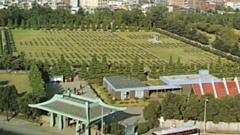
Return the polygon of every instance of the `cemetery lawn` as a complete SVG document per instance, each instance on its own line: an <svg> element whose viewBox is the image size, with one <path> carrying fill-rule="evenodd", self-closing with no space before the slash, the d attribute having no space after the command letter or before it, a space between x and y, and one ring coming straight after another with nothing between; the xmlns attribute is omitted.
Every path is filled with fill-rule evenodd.
<svg viewBox="0 0 240 135"><path fill-rule="evenodd" d="M5 73L1 73L0 76L0 86L9 85L15 85L16 89L17 89L19 94L25 92L31 92L32 90L32 88L31 88L28 76L28 74L26 74L22 73L24 74L17 73L19 74L11 73L9 74Z"/></svg>
<svg viewBox="0 0 240 135"><path fill-rule="evenodd" d="M121 32L115 32L115 34L132 43L136 45L136 46L145 50L150 54L152 54L166 62L169 62L170 55L171 56L173 57L173 61L176 62L179 56L180 58L182 63L193 63L198 64L196 63L206 64L204 63L210 64L211 62L215 63L218 59L218 56L208 52L192 46L182 42L166 36L155 32L128 32L129 33ZM163 41L160 43L151 43L146 40L151 39L151 35L157 35L159 39L159 40ZM222 58L223 63L224 62L232 62L224 58Z"/></svg>
<svg viewBox="0 0 240 135"><path fill-rule="evenodd" d="M64 55L65 59L74 64L80 64L84 61L88 64L90 63L93 55L96 54L99 61L105 54L109 63L124 64L132 64L133 60L137 57L141 63L142 61L146 67L150 67L154 64L157 65L162 64L166 64L169 60L170 56L172 56L175 63L180 56L182 64L198 63L205 64L205 63L209 64L211 62L217 61L218 56L207 52L200 49L184 43L169 37L165 35L154 32L113 32L115 33L100 31L74 31L64 30L60 31L54 30L50 31L40 30L12 30L12 32L16 47L18 52L25 52L27 58L45 61L47 59L51 63L59 59L61 55ZM162 42L163 43L152 43L148 42L152 35L157 35ZM223 63L227 61L226 59L223 59Z"/></svg>

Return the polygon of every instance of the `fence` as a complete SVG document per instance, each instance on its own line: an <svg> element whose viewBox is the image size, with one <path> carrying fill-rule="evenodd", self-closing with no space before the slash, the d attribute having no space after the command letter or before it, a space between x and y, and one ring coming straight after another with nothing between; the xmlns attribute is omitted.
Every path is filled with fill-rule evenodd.
<svg viewBox="0 0 240 135"><path fill-rule="evenodd" d="M218 124L214 124L213 122L206 122L206 131L216 132L220 131L218 132L236 132L240 133L240 122L232 123L219 122ZM160 127L162 128L179 127L185 126L194 125L199 128L203 130L204 128L204 122L200 121L196 121L190 120L186 122L183 121L185 120L167 120L163 122L160 122Z"/></svg>

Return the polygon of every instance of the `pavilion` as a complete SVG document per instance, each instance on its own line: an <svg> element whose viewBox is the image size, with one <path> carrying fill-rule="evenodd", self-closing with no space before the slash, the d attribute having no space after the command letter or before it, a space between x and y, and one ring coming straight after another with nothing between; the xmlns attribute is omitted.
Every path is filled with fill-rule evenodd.
<svg viewBox="0 0 240 135"><path fill-rule="evenodd" d="M125 107L116 107L108 105L103 102L102 102L100 98L95 99L73 94L69 91L67 92L69 93L61 95L55 94L54 97L47 101L41 103L35 104L29 104L29 106L33 108L37 108L43 110L48 111L50 115L50 126L53 127L55 123L55 114L57 117L58 129L61 130L61 129L66 127L69 122L69 118L75 121L76 123L76 135L79 135L80 131L81 133L85 132L85 135L91 135L90 130L93 125L97 122L102 119L106 116L116 112L117 111L122 111L126 109Z"/></svg>

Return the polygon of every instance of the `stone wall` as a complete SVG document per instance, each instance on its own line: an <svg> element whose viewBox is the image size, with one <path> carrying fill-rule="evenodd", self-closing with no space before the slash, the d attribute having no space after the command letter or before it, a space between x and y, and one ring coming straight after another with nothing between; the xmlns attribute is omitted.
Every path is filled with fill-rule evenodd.
<svg viewBox="0 0 240 135"><path fill-rule="evenodd" d="M206 131L215 131L232 132L240 132L240 122L232 123L227 123L221 122L217 124L215 124L212 122L206 122ZM188 126L193 125L201 129L202 131L204 128L204 122L200 121L194 121L190 120L187 122L186 123L182 120L167 120L163 122L160 122L160 127L165 128L170 128L171 126L176 127Z"/></svg>

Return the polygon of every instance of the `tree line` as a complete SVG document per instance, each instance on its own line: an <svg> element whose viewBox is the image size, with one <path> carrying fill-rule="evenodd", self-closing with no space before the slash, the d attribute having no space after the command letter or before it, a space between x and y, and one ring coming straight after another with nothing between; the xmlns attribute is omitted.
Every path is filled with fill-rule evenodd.
<svg viewBox="0 0 240 135"><path fill-rule="evenodd" d="M208 70L213 75L217 77L223 78L224 77L233 77L238 76L240 75L238 72L240 68L240 65L237 63L223 63L220 56L217 61L216 59L216 62L212 62L208 64L207 63L203 64L197 63L185 64L181 63L181 60L179 56L176 62L174 62L172 56L170 56L169 62L164 65L155 65L155 64L150 67L151 70L149 76L156 79L160 76L176 75L177 73L178 75L185 74L194 74L198 73L198 71L203 69Z"/></svg>
<svg viewBox="0 0 240 135"><path fill-rule="evenodd" d="M146 80L146 76L144 70L144 64L139 62L138 59L139 58L135 58L132 65L130 64L120 64L118 65L114 63L108 63L105 55L102 56L101 62L97 59L97 55L95 54L94 54L91 61L89 65L87 65L87 63L83 61L81 64L81 68L79 70L78 74L79 78L86 79L97 79L95 78L101 79L105 76L112 76L123 75L129 77L135 77L143 81Z"/></svg>
<svg viewBox="0 0 240 135"><path fill-rule="evenodd" d="M224 122L228 123L233 122L240 122L240 93L234 97L229 96L225 96L220 99L216 99L212 94L208 93L200 97L200 101L196 95L192 95L189 97L184 94L176 94L168 92L163 99L161 104L160 102L155 100L151 100L148 105L144 108L143 113L144 119L145 117L146 122L140 123L137 124L138 128L137 129L138 133L146 133L150 129L155 127L159 127L159 120L160 116L163 116L164 120L170 119L183 120L186 122L189 120L202 121L204 120L204 113L205 101L207 98L207 102L206 109L207 110L206 117L206 121L211 121L214 123Z"/></svg>

